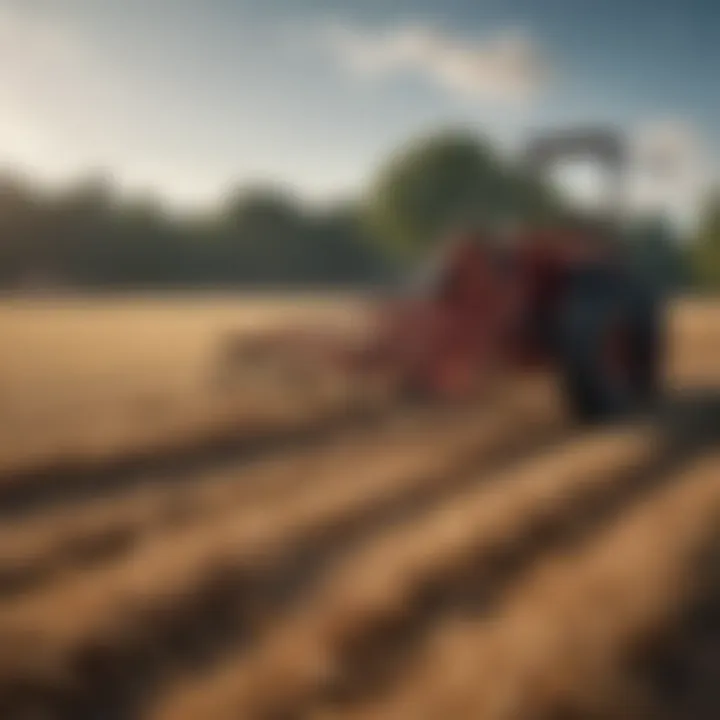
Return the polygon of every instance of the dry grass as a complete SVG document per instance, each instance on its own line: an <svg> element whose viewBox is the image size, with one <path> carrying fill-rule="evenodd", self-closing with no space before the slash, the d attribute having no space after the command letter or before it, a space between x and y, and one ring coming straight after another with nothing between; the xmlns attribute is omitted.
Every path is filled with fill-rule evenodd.
<svg viewBox="0 0 720 720"><path fill-rule="evenodd" d="M0 358L0 468L11 468L45 458L119 455L137 445L152 446L179 434L188 436L233 418L262 415L263 408L246 408L240 399L208 395L208 382L219 338L229 331L247 331L300 320L347 327L353 325L352 301L345 298L162 298L140 298L125 300L94 300L0 301L0 324L3 346ZM282 415L284 407L271 409Z"/></svg>
<svg viewBox="0 0 720 720"><path fill-rule="evenodd" d="M668 375L671 386L678 387L696 386L694 387L715 386L720 383L720 300L702 302L698 301L680 301L672 308L669 321L669 344Z"/></svg>
<svg viewBox="0 0 720 720"><path fill-rule="evenodd" d="M363 315L357 297L322 297L252 298L231 296L211 298L140 298L125 300L92 300L1 301L0 311L3 346L0 361L0 473L29 464L122 456L128 450L157 448L234 424L238 432L255 421L288 422L287 414L299 409L279 406L248 407L243 398L209 395L207 384L219 338L229 331L248 331L296 321L320 323L345 331L359 329ZM713 302L686 301L676 304L671 315L672 353L669 372L674 384L699 384L720 378L720 308Z"/></svg>

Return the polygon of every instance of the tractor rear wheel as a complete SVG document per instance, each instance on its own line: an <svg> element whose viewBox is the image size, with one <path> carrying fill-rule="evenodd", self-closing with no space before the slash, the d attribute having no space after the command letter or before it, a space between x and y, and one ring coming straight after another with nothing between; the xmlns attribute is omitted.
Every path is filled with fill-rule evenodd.
<svg viewBox="0 0 720 720"><path fill-rule="evenodd" d="M564 392L571 410L578 419L585 421L598 421L615 418L649 408L658 398L661 383L662 329L660 302L636 280L606 269L595 268L580 273L572 280L560 313L558 332L558 356Z"/></svg>

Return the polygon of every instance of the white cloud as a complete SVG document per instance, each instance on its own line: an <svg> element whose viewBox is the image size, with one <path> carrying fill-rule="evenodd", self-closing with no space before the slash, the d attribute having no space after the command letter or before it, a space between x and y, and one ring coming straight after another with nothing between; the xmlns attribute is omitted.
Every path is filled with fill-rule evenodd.
<svg viewBox="0 0 720 720"><path fill-rule="evenodd" d="M467 97L505 103L529 100L547 85L551 72L543 53L529 36L519 32L508 32L480 39L469 39L457 37L427 26L409 25L382 31L370 32L340 24L330 26L325 37L335 54L346 67L360 74L378 78L407 74L421 77L447 91Z"/></svg>

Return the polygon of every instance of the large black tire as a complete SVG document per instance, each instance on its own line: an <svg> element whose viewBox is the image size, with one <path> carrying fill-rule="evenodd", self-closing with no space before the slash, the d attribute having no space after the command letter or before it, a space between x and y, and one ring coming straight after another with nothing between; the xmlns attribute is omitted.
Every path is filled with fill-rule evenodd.
<svg viewBox="0 0 720 720"><path fill-rule="evenodd" d="M556 339L557 354L564 393L571 411L578 420L593 422L613 419L650 408L656 403L660 393L662 368L662 303L658 297L636 279L606 268L591 268L577 273L571 280L559 314ZM621 364L608 362L608 343L615 341L620 328L622 336Z"/></svg>

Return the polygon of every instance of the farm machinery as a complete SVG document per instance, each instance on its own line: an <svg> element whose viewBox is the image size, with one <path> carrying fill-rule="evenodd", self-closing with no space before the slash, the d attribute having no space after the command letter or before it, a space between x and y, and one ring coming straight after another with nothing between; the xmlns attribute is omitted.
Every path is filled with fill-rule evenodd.
<svg viewBox="0 0 720 720"><path fill-rule="evenodd" d="M389 396L447 402L475 398L497 386L501 379L544 370L555 376L573 414L583 420L599 420L624 414L653 404L659 390L662 353L662 306L627 263L617 239L617 226L606 217L604 223L577 220L559 227L548 224L504 233L469 227L446 238L436 254L404 291L371 311L364 335L353 342L333 333L295 327L227 338L222 350L221 373L223 384L243 378L245 383L257 383L250 368L267 372L281 364L285 381L305 390L329 375L340 376L356 388L380 388ZM590 155L604 162L613 173L620 172L624 161L623 144L611 133L577 131L540 137L529 145L526 158L533 167L544 169L548 163L567 156Z"/></svg>

